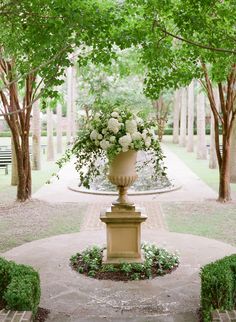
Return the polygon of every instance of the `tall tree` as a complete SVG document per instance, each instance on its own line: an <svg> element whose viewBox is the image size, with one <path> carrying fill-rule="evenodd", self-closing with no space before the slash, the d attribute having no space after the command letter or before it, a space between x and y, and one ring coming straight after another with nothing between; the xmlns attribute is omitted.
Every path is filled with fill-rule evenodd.
<svg viewBox="0 0 236 322"><path fill-rule="evenodd" d="M230 160L230 182L232 183L236 183L236 121L234 121L232 133L232 137L231 140L232 140L230 148L231 149Z"/></svg>
<svg viewBox="0 0 236 322"><path fill-rule="evenodd" d="M144 3L140 0L128 0L128 4L130 28L133 27L132 36L139 34L139 41L142 45L143 59L146 63L148 71L145 83L146 85L145 92L151 97L160 95L163 89L175 89L189 84L194 78L200 80L206 92L214 116L216 149L219 168L219 188L218 201L225 202L231 199L229 173L230 146L232 131L232 127L236 113L234 106L236 86L236 54L234 40L236 38L235 17L236 4L234 0L220 1L204 1L180 0L175 2L171 1L156 1L148 0ZM217 113L213 89L217 85L220 98L220 111ZM220 151L220 143L219 130L222 126L222 155Z"/></svg>
<svg viewBox="0 0 236 322"><path fill-rule="evenodd" d="M189 84L188 89L188 127L187 146L187 151L189 152L193 152L194 150L194 81L193 81Z"/></svg>
<svg viewBox="0 0 236 322"><path fill-rule="evenodd" d="M12 133L16 151L18 174L17 199L23 202L31 197L31 167L29 153L30 118L33 102L41 95L48 99L54 97L57 93L51 89L63 82L60 78L64 73L66 67L71 64L68 55L73 52L75 47L80 47L81 51L78 55L78 59L86 63L87 57L96 61L109 60L112 53L112 43L109 39L112 25L114 21L114 13L113 8L116 4L108 0L102 2L98 0L76 1L58 0L53 1L45 0L30 0L15 1L8 3L4 0L5 5L0 7L0 76L1 80L0 89L0 97L2 104L1 112L9 126ZM37 86L35 81L37 74L41 79L42 86ZM87 47L91 49L89 53L82 49ZM116 19L117 26L120 19Z"/></svg>

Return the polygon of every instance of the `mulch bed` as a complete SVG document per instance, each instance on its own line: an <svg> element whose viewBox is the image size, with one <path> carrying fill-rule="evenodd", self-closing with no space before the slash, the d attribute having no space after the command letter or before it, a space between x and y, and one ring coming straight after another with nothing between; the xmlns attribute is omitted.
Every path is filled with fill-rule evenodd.
<svg viewBox="0 0 236 322"><path fill-rule="evenodd" d="M47 318L50 312L50 310L43 308L39 307L37 313L35 317L34 322L42 322L46 321Z"/></svg>

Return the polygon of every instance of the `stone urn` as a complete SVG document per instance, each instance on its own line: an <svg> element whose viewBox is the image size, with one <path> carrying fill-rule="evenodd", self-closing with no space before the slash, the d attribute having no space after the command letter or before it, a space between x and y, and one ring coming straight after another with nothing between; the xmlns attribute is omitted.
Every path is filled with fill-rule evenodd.
<svg viewBox="0 0 236 322"><path fill-rule="evenodd" d="M133 203L128 200L127 193L128 188L134 183L138 176L137 177L136 169L137 151L131 150L119 153L114 159L110 165L109 171L108 178L110 182L118 187L119 196L117 200L112 204L117 205L132 205Z"/></svg>
<svg viewBox="0 0 236 322"><path fill-rule="evenodd" d="M100 220L106 224L107 238L107 247L103 254L103 263L106 264L113 263L113 264L125 262L135 262L139 263L144 261L141 250L141 225L147 218L142 209L130 202L127 197L127 190L134 182L137 178L136 168L135 168L137 156L137 152L132 150L118 154L112 162L110 166L108 177L110 181L118 187L119 193L118 199L112 203L112 206L101 211Z"/></svg>

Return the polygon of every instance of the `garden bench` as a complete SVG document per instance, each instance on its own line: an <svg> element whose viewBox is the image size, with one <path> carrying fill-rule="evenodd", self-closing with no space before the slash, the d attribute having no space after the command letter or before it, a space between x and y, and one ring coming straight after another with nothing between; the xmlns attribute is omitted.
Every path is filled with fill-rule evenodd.
<svg viewBox="0 0 236 322"><path fill-rule="evenodd" d="M10 146L5 145L1 145L0 147L0 151L10 151L11 150Z"/></svg>
<svg viewBox="0 0 236 322"><path fill-rule="evenodd" d="M8 165L12 163L12 159L11 152L10 150L6 150L4 151L0 151L0 168L4 168L5 169L5 173L7 176L8 172Z"/></svg>
<svg viewBox="0 0 236 322"><path fill-rule="evenodd" d="M210 153L210 144L208 144L206 145L208 153L209 155ZM223 147L221 143L220 148L220 152L222 156L222 153Z"/></svg>

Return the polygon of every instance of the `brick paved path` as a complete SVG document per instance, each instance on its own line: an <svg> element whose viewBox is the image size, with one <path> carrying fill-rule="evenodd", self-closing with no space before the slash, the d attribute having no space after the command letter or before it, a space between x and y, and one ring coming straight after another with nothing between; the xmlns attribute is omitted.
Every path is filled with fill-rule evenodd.
<svg viewBox="0 0 236 322"><path fill-rule="evenodd" d="M145 213L147 214L148 218L146 222L142 225L143 228L148 229L153 229L166 230L166 228L161 209L159 202L155 201L139 201L138 204L141 208L145 208ZM81 231L88 230L106 229L105 228L105 224L101 222L99 218L101 209L109 207L111 205L108 201L107 203L101 202L92 202L88 207L85 217L81 226Z"/></svg>

